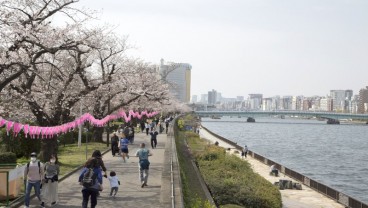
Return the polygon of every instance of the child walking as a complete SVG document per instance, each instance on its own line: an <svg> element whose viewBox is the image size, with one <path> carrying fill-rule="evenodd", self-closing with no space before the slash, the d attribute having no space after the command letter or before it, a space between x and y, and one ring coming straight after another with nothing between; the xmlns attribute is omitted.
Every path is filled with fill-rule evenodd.
<svg viewBox="0 0 368 208"><path fill-rule="evenodd" d="M114 171L111 171L110 174L111 175L107 177L110 182L111 192L110 191L110 196L111 196L115 197L117 193L118 189L119 184L120 186L120 182Z"/></svg>

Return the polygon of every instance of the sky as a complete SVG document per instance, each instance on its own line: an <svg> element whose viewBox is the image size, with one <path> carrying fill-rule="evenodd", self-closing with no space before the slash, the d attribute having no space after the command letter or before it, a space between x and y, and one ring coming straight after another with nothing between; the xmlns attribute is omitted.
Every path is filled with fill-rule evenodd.
<svg viewBox="0 0 368 208"><path fill-rule="evenodd" d="M253 93L260 93L267 97L279 95L327 96L331 90L339 90L352 89L355 95L368 84L368 0L215 0L103 0L82 0L75 6L88 8L99 11L99 24L113 25L117 34L128 37L128 42L135 47L128 54L154 64L159 64L161 58L168 62L189 63L192 67L191 95L205 94L213 89L221 93L223 97L246 96Z"/></svg>

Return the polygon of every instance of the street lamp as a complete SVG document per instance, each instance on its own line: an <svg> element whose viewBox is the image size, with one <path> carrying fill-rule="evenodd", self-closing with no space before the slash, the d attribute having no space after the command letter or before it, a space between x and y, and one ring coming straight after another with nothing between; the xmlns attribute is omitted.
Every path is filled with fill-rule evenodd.
<svg viewBox="0 0 368 208"><path fill-rule="evenodd" d="M107 124L107 133L106 137L107 135L106 140L107 140L106 142L108 148L109 146L109 141L110 137L109 139L110 129L110 121L108 121ZM107 110L108 115L110 112L110 98L111 100L110 93L110 85L108 88L108 97Z"/></svg>
<svg viewBox="0 0 368 208"><path fill-rule="evenodd" d="M85 147L86 161L88 158L88 135L89 129L89 125L87 122L87 128L84 129L84 130L86 134L86 149Z"/></svg>

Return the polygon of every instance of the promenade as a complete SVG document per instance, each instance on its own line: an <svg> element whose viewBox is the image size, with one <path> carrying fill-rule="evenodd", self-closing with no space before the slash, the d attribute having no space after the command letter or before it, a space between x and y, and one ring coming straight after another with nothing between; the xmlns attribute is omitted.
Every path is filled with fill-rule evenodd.
<svg viewBox="0 0 368 208"><path fill-rule="evenodd" d="M113 157L110 151L103 155L103 160L107 169L107 175L111 170L115 171L121 183L116 197L109 197L110 187L108 179L103 178L103 190L98 198L97 207L115 207L134 208L138 207L142 208L149 207L151 208L172 207L171 194L170 171L170 159L172 150L176 149L172 147L171 138L165 134L159 134L157 138L158 141L157 148L151 150L150 137L142 133L136 133L134 144L129 146L129 153L130 157L125 164L120 156ZM59 201L56 207L61 208L74 208L81 207L82 201L81 185L79 185L78 180L81 170L80 169L59 183ZM142 142L146 143L146 147L154 154L149 158L150 162L150 166L148 182L148 186L141 188L138 165L138 158L134 156L139 147ZM30 207L40 207L39 201L35 198L32 198ZM176 189L175 194L178 196L180 195L179 180L174 180ZM181 202L179 197L175 197L175 203L180 207ZM179 175L175 171L174 176ZM45 206L50 208L50 205Z"/></svg>
<svg viewBox="0 0 368 208"><path fill-rule="evenodd" d="M302 185L302 190L298 190L290 189L280 190L283 204L283 208L344 208L344 206L329 198L319 193L304 185ZM273 184L281 179L286 180L290 180L295 181L295 180L280 173L279 177L269 176L270 169L267 165L249 156L245 160L250 163L253 170L260 175ZM200 131L200 137L210 141L212 143L218 142L220 146L226 148L230 148L229 153L233 154L235 150L235 147L217 138L209 133L209 132L202 128ZM240 157L240 153L236 155Z"/></svg>

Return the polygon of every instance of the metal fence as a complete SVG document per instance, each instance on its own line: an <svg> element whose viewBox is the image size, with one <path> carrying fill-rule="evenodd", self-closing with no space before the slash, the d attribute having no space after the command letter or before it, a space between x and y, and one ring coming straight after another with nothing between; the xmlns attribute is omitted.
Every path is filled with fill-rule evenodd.
<svg viewBox="0 0 368 208"><path fill-rule="evenodd" d="M252 151L249 151L249 155L261 162L269 166L274 164L281 172L290 177L298 181L316 191L330 198L347 207L352 208L368 208L368 205L341 192L325 185L299 173L288 168L269 159ZM243 148L236 143L214 133L202 126L202 128L209 132L212 135L220 139L225 142L234 146L237 150L241 151Z"/></svg>

